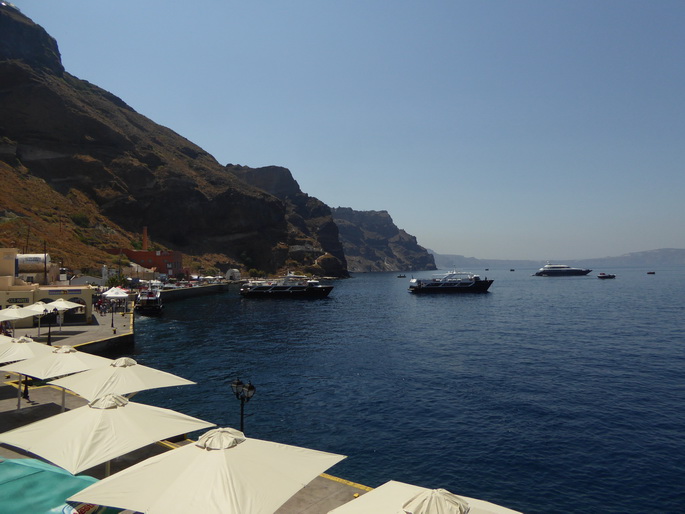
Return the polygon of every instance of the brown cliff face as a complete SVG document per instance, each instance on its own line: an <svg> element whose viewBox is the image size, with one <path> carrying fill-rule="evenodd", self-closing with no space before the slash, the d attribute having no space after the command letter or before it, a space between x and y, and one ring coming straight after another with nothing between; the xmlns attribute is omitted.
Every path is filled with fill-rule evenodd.
<svg viewBox="0 0 685 514"><path fill-rule="evenodd" d="M33 214L34 224L42 219L34 213L39 208L57 209L58 200L78 193L93 212L110 221L114 230L122 234L140 234L146 225L157 242L190 255L215 254L220 261L271 271L283 267L287 258L297 258L282 251L292 232L287 220L287 207L282 201L239 180L202 149L171 130L156 124L135 111L114 95L64 72L56 43L43 29L9 6L0 6L0 159L6 164L1 170L41 180L58 196L42 197L50 206L24 205ZM102 246L119 246L122 241L104 238L97 242Z"/></svg>
<svg viewBox="0 0 685 514"><path fill-rule="evenodd" d="M396 226L387 211L356 211L350 208L339 207L332 209L333 218L338 226L349 270L355 272L399 271L432 270L436 269L433 256L425 249L418 245L416 238L410 235Z"/></svg>
<svg viewBox="0 0 685 514"><path fill-rule="evenodd" d="M283 201L286 207L286 217L290 228L288 240L288 259L292 266L299 262L304 264L303 271L319 275L342 277L348 276L346 258L339 238L337 225L333 220L330 208L322 202L302 192L299 186L288 169L276 166L253 168L242 166L228 165L227 169L237 177L249 184L273 195Z"/></svg>

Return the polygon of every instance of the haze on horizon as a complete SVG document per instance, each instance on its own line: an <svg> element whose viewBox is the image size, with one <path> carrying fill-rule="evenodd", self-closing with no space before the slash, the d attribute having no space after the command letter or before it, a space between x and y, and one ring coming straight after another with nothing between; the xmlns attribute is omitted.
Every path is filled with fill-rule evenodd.
<svg viewBox="0 0 685 514"><path fill-rule="evenodd" d="M289 168L304 192L334 207L388 211L397 224L435 252L481 258L546 260L595 258L661 248L685 248L685 144L685 68L681 54L685 45L685 2L623 0L555 2L540 0L473 2L446 0L423 2L354 1L336 4L313 1L211 2L175 3L156 0L115 2L16 0L15 5L57 40L66 71L114 93L139 112L181 134L214 155L219 162L256 166L277 165Z"/></svg>

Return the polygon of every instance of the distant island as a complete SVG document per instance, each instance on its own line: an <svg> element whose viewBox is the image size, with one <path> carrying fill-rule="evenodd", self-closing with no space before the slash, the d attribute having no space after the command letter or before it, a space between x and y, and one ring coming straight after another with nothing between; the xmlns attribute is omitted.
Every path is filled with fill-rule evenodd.
<svg viewBox="0 0 685 514"><path fill-rule="evenodd" d="M667 248L628 253L618 256L577 260L569 259L559 259L559 263L588 268L633 267L648 267L685 266L685 249ZM461 255L441 254L428 250L434 257L436 266L440 269L449 269L454 268L458 269L503 268L537 268L546 263L548 260L510 260L480 259Z"/></svg>

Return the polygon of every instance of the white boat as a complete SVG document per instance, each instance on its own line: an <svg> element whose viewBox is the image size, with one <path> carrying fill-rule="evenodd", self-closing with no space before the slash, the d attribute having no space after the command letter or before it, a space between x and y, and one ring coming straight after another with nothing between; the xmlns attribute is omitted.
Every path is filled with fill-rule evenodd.
<svg viewBox="0 0 685 514"><path fill-rule="evenodd" d="M554 276L583 276L588 274L593 270L589 269L584 269L571 267L563 264L552 264L548 263L537 271L534 275L539 276L551 277Z"/></svg>
<svg viewBox="0 0 685 514"><path fill-rule="evenodd" d="M478 275L469 272L451 271L445 274L437 275L430 279L421 279L411 278L409 286L409 292L416 294L430 294L437 293L441 294L464 293L486 293L494 280L483 279Z"/></svg>
<svg viewBox="0 0 685 514"><path fill-rule="evenodd" d="M137 295L134 309L135 311L145 315L160 315L163 310L163 304L161 296L161 291L158 289L141 290Z"/></svg>
<svg viewBox="0 0 685 514"><path fill-rule="evenodd" d="M334 286L321 284L318 280L302 275L296 275L289 272L286 276L274 279L251 280L241 286L239 293L244 297L271 298L326 298L332 290Z"/></svg>

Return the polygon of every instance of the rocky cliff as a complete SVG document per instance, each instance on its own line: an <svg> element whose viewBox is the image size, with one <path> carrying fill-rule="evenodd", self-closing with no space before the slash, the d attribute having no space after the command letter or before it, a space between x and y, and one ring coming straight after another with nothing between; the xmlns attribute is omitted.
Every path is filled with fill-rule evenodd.
<svg viewBox="0 0 685 514"><path fill-rule="evenodd" d="M283 201L286 207L286 219L289 226L298 229L289 231L288 243L290 258L296 257L304 271L319 275L348 276L345 253L339 238L338 228L333 219L330 207L319 200L302 192L299 185L287 168L275 166L255 168L227 164L226 169L248 184L271 194ZM298 264L293 260L292 265Z"/></svg>
<svg viewBox="0 0 685 514"><path fill-rule="evenodd" d="M4 184L40 184L41 195L28 202L22 202L1 213L0 245L14 244L32 230L42 235L51 252L56 246L68 264L82 261L88 254L98 261L102 249L138 238L145 225L159 244L197 257L210 255L218 267L239 265L270 271L297 264L310 265L310 255L302 252L299 244L291 251L290 244L308 240L319 229L315 220L308 218L304 224L294 214L293 206L278 197L251 186L221 165L204 150L171 130L155 123L136 112L122 100L94 85L70 75L63 68L57 44L42 28L10 6L0 4L0 167ZM73 244L60 246L60 237L54 238L48 227L58 222ZM332 222L324 215L316 217L327 227ZM341 260L337 269L344 275L344 264ZM5 188L4 195L14 195Z"/></svg>
<svg viewBox="0 0 685 514"><path fill-rule="evenodd" d="M338 227L348 265L348 270L356 272L398 271L431 270L436 269L433 257L427 250L419 246L415 237L398 228L387 211L356 211L350 208L339 207L332 209L333 217Z"/></svg>

